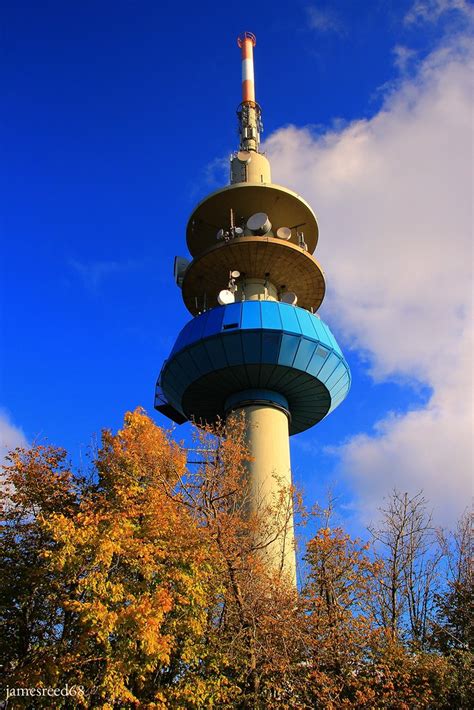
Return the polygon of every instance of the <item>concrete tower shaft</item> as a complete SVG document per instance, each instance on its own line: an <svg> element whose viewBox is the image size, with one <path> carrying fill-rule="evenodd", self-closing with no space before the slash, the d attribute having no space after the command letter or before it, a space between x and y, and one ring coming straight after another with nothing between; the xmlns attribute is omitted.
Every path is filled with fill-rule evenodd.
<svg viewBox="0 0 474 710"><path fill-rule="evenodd" d="M231 184L209 195L195 207L187 223L186 238L191 260L176 257L175 276L186 306L193 317L183 328L167 361L163 364L157 385L155 404L157 409L179 423L192 419L198 423L211 423L236 411L244 412L247 442L252 458L248 470L252 493L251 509L255 511L273 505L286 490L288 513L275 540L265 547L264 555L273 568L283 571L295 582L296 575L291 498L291 473L289 437L312 427L343 401L350 387L349 368L330 330L316 313L325 296L325 280L321 267L313 255L319 236L316 218L310 206L300 195L285 187L272 183L269 160L260 152L261 110L255 99L253 52L256 42L254 34L245 33L237 39L242 55L242 102L238 108L240 148L231 158Z"/></svg>

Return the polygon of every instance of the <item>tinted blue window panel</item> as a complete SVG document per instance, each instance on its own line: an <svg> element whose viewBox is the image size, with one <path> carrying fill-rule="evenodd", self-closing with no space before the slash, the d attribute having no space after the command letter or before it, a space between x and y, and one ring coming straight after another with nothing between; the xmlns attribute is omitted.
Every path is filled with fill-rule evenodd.
<svg viewBox="0 0 474 710"><path fill-rule="evenodd" d="M332 402L330 411L334 410L338 405L339 404L343 401L345 397L345 393L337 396Z"/></svg>
<svg viewBox="0 0 474 710"><path fill-rule="evenodd" d="M317 345L315 351L307 369L308 373L314 376L317 376L325 362L331 351L328 350L320 345ZM323 351L325 354L324 356Z"/></svg>
<svg viewBox="0 0 474 710"><path fill-rule="evenodd" d="M306 370L309 364L311 358L318 343L313 341L301 338L299 345L293 365L294 367L302 370Z"/></svg>
<svg viewBox="0 0 474 710"><path fill-rule="evenodd" d="M340 363L340 359L335 353L331 353L331 354L327 359L320 371L318 377L324 384L326 381L338 365Z"/></svg>
<svg viewBox="0 0 474 710"><path fill-rule="evenodd" d="M180 384L184 374L181 367L180 367L178 362L178 358L175 358L168 364L166 376L171 381L175 381Z"/></svg>
<svg viewBox="0 0 474 710"><path fill-rule="evenodd" d="M334 349L334 350L340 354L342 354L338 345L329 327L324 322L324 328L327 334L328 340L331 344Z"/></svg>
<svg viewBox="0 0 474 710"><path fill-rule="evenodd" d="M228 334L222 337L224 348L227 358L227 360L230 366L241 364L243 361L243 355L240 331L236 333Z"/></svg>
<svg viewBox="0 0 474 710"><path fill-rule="evenodd" d="M281 330L282 326L279 309L279 304L275 302L268 301L261 303L262 323L262 327L268 329Z"/></svg>
<svg viewBox="0 0 474 710"><path fill-rule="evenodd" d="M302 332L305 336L309 337L313 337L313 333L312 318L311 314L305 309L297 308L296 313Z"/></svg>
<svg viewBox="0 0 474 710"><path fill-rule="evenodd" d="M348 383L344 385L339 389L339 387L337 391L338 392L334 391L334 398L338 398L340 396L345 397L349 391L350 387L350 383Z"/></svg>
<svg viewBox="0 0 474 710"><path fill-rule="evenodd" d="M261 311L260 304L261 303L257 302L248 301L243 303L242 316L242 329L261 329Z"/></svg>
<svg viewBox="0 0 474 710"><path fill-rule="evenodd" d="M198 375L195 364L191 356L187 350L185 350L178 356L179 362L184 372L183 386L185 386L195 379Z"/></svg>
<svg viewBox="0 0 474 710"><path fill-rule="evenodd" d="M181 395L177 393L173 386L166 382L163 391L166 398L168 402L169 402L175 406L179 409L181 406Z"/></svg>
<svg viewBox="0 0 474 710"><path fill-rule="evenodd" d="M255 333L253 332L242 332L242 340L245 364L256 364L261 362L261 336L260 332Z"/></svg>
<svg viewBox="0 0 474 710"><path fill-rule="evenodd" d="M282 337L279 356L278 359L278 363L282 365L292 366L298 347L300 338L292 335L284 334L283 333Z"/></svg>
<svg viewBox="0 0 474 710"><path fill-rule="evenodd" d="M181 355L177 355L176 362L180 369L180 373L179 382L176 386L180 391L184 391L185 387L193 380L195 379L195 369L193 373L192 372L193 377L191 379L190 376L189 370L187 367L188 362L182 359Z"/></svg>
<svg viewBox="0 0 474 710"><path fill-rule="evenodd" d="M339 396L340 393L344 393L348 391L350 383L349 379L344 379L342 380L336 385L331 393L334 398L338 396Z"/></svg>
<svg viewBox="0 0 474 710"><path fill-rule="evenodd" d="M201 337L203 328L207 320L208 314L207 312L200 316L196 317L186 326L185 333L185 345L190 344L200 339Z"/></svg>
<svg viewBox="0 0 474 710"><path fill-rule="evenodd" d="M197 319L193 319L193 320L189 322L184 326L180 332L171 352L170 355L178 351L182 348L188 343L189 339L188 332L193 323Z"/></svg>
<svg viewBox="0 0 474 710"><path fill-rule="evenodd" d="M347 372L345 364L341 362L336 368L335 370L328 379L325 384L329 388L333 387L346 372Z"/></svg>
<svg viewBox="0 0 474 710"><path fill-rule="evenodd" d="M170 355L175 354L173 353L177 352L182 349L182 348L186 342L186 327L182 329L182 330L178 336L178 337L171 351Z"/></svg>
<svg viewBox="0 0 474 710"><path fill-rule="evenodd" d="M316 316L311 317L311 323L315 333L315 337L322 342L327 342L327 335L325 330L320 319Z"/></svg>
<svg viewBox="0 0 474 710"><path fill-rule="evenodd" d="M212 364L206 350L200 341L190 349L190 353L201 375L207 373L213 369Z"/></svg>
<svg viewBox="0 0 474 710"><path fill-rule="evenodd" d="M202 337L204 338L214 334L221 331L222 321L224 314L224 308L220 307L216 307L209 311L207 321L203 331Z"/></svg>
<svg viewBox="0 0 474 710"><path fill-rule="evenodd" d="M226 331L226 326L236 325L239 329L241 320L242 303L238 303L230 304L224 308L224 317L222 323L222 329Z"/></svg>
<svg viewBox="0 0 474 710"><path fill-rule="evenodd" d="M282 336L280 332L263 332L262 337L262 363L271 363L276 364L278 361L278 357L280 349L281 338Z"/></svg>
<svg viewBox="0 0 474 710"><path fill-rule="evenodd" d="M203 342L209 355L214 369L219 369L227 367L228 364L221 338L219 337L210 338Z"/></svg>
<svg viewBox="0 0 474 710"><path fill-rule="evenodd" d="M296 314L296 310L295 307L288 304L284 304L280 303L280 314L282 322L283 329L288 332L292 333L296 333L300 334L301 330L299 324Z"/></svg>

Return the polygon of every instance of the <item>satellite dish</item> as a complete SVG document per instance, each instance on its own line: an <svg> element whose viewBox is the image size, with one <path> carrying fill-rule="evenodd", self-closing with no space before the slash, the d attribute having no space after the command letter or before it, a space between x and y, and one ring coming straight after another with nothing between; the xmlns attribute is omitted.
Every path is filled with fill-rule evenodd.
<svg viewBox="0 0 474 710"><path fill-rule="evenodd" d="M240 277L240 272L237 270L232 270L230 276L231 274L231 278L236 279Z"/></svg>
<svg viewBox="0 0 474 710"><path fill-rule="evenodd" d="M244 234L244 230L240 227L235 227L234 229L234 233L235 237L239 237L243 235Z"/></svg>
<svg viewBox="0 0 474 710"><path fill-rule="evenodd" d="M176 256L174 260L174 278L177 285L181 288L184 279L184 275L187 268L191 261L183 257Z"/></svg>
<svg viewBox="0 0 474 710"><path fill-rule="evenodd" d="M285 240L289 240L291 237L291 229L287 227L281 227L277 230L276 234L278 238Z"/></svg>
<svg viewBox="0 0 474 710"><path fill-rule="evenodd" d="M251 155L246 151L239 151L237 154L237 159L242 163L247 164L251 162Z"/></svg>
<svg viewBox="0 0 474 710"><path fill-rule="evenodd" d="M267 214L263 213L257 213L251 216L248 220L246 225L248 229L252 234L259 235L265 235L270 231L272 226Z"/></svg>
<svg viewBox="0 0 474 710"><path fill-rule="evenodd" d="M216 238L219 240L223 239L225 234L224 229L219 229L217 233Z"/></svg>
<svg viewBox="0 0 474 710"><path fill-rule="evenodd" d="M219 304L222 305L227 305L235 302L235 298L234 293L227 289L224 289L219 292L217 299Z"/></svg>
<svg viewBox="0 0 474 710"><path fill-rule="evenodd" d="M281 302L291 305L295 306L297 302L297 295L293 292L285 292L281 297Z"/></svg>

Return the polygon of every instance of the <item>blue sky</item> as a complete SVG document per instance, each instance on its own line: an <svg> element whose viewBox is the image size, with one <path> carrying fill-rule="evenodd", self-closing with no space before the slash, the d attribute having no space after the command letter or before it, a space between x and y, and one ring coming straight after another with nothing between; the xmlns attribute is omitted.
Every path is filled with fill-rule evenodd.
<svg viewBox="0 0 474 710"><path fill-rule="evenodd" d="M471 187L468 123L473 100L467 87L474 8L463 0L335 0L331 2L278 2L238 3L74 2L24 3L2 3L4 37L1 191L1 433L4 445L40 439L65 447L77 463L101 427L119 428L125 411L141 405L164 427L169 422L153 411L154 382L177 334L189 317L173 280L173 257L186 254L184 229L192 208L206 193L227 181L225 159L237 146L235 110L240 100L240 58L235 38L244 28L257 34L256 63L257 97L263 108L266 145L276 181L302 193L314 207L322 234L316 254L327 272L328 296L321 312L345 349L353 374L353 388L345 403L317 427L292 439L293 471L309 502L322 501L328 484L340 495L340 513L354 526L368 521L393 485L414 493L423 487L441 523L452 523L469 497L472 453L469 447L471 379L465 362L469 344ZM180 427L175 436L187 437L187 427Z"/></svg>

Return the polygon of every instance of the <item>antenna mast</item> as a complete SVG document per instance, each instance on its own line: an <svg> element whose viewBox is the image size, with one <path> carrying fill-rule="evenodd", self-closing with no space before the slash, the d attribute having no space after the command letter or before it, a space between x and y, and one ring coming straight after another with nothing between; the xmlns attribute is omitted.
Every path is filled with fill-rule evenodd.
<svg viewBox="0 0 474 710"><path fill-rule="evenodd" d="M260 140L260 134L263 130L263 125L261 119L261 108L255 100L255 87L254 72L253 49L256 45L256 39L255 35L249 32L244 32L237 38L237 44L241 48L242 64L242 101L238 108L237 113L239 120L240 150L247 151L258 151Z"/></svg>

